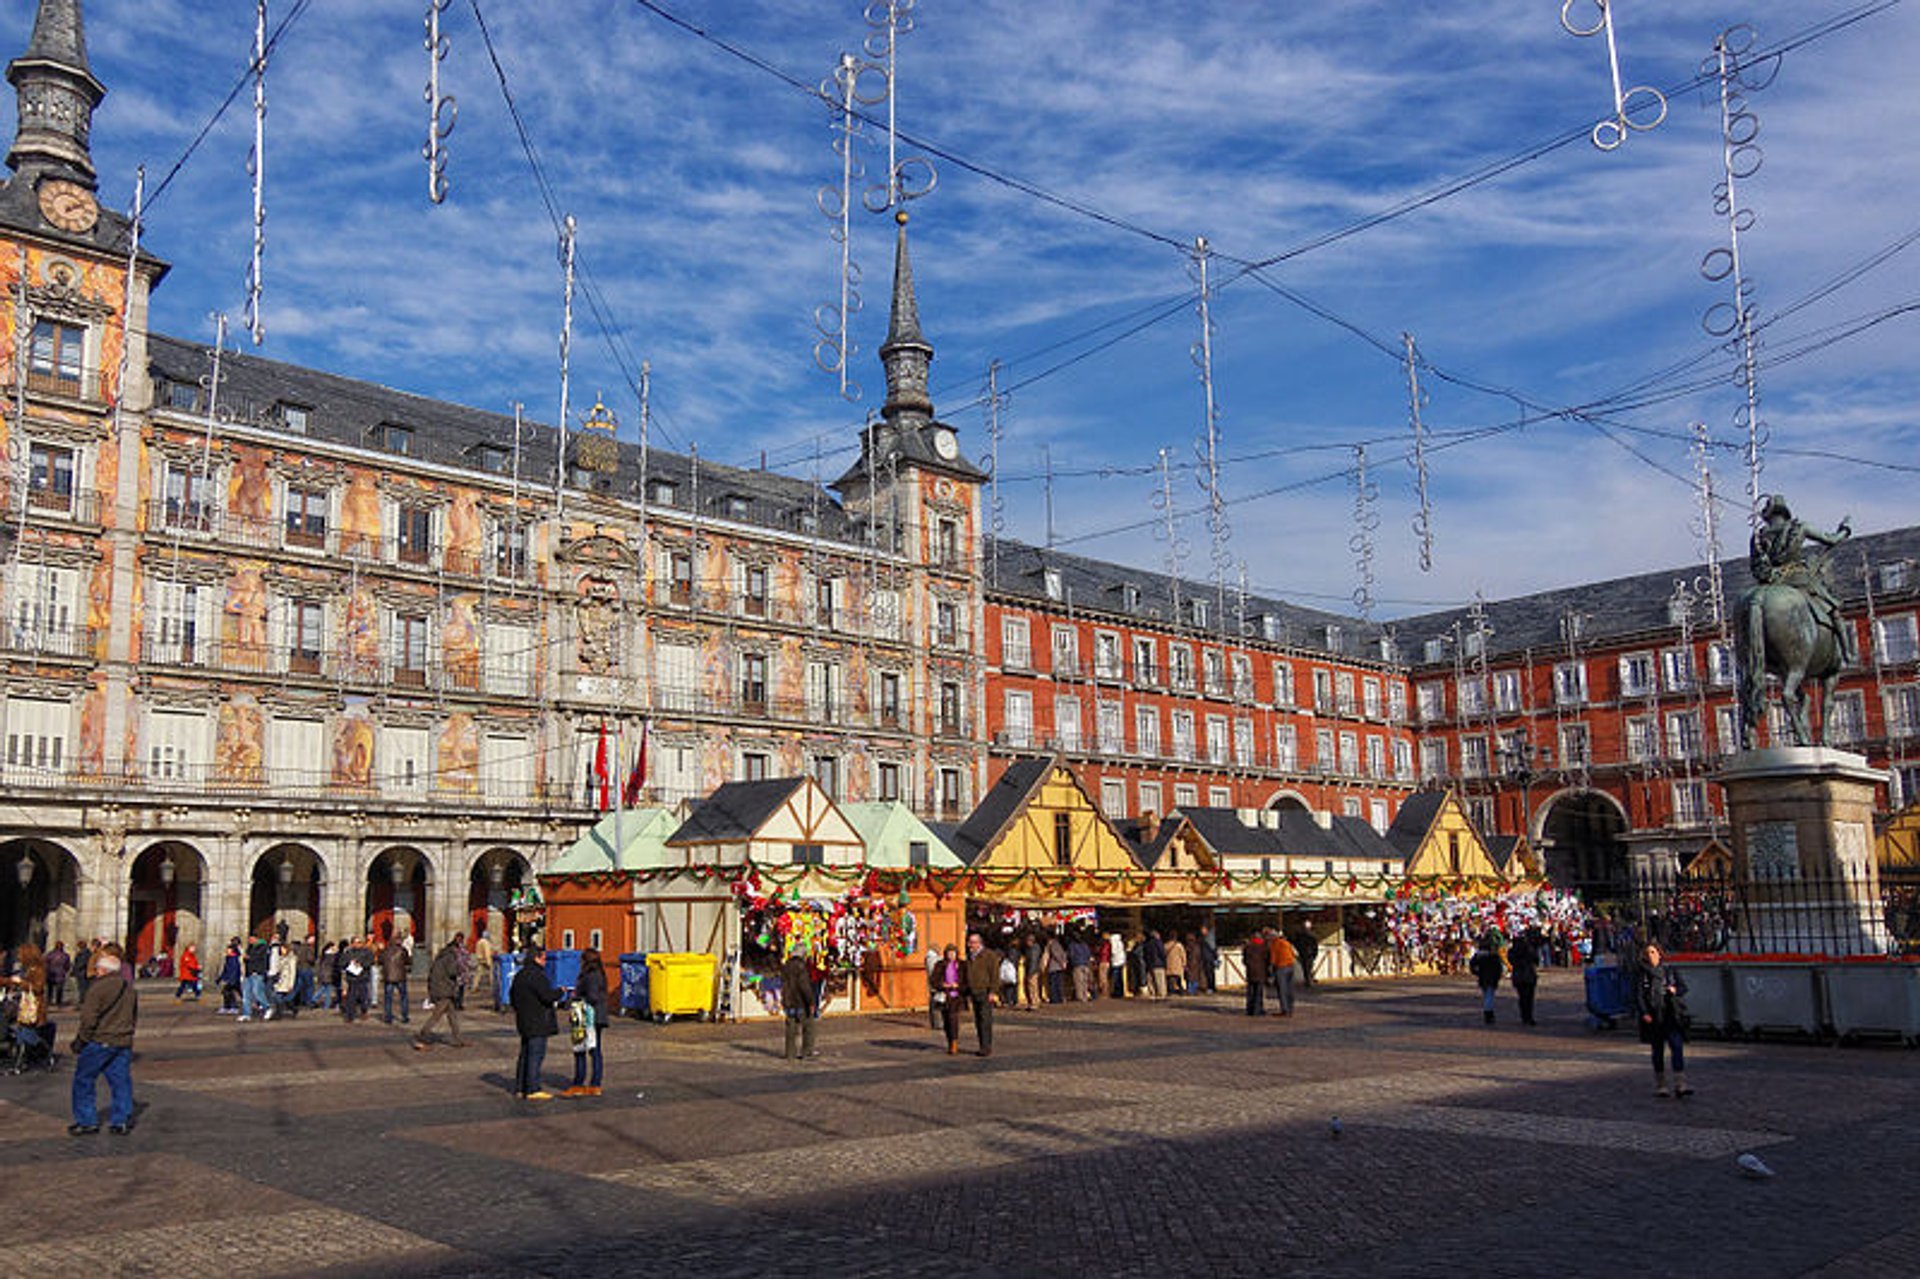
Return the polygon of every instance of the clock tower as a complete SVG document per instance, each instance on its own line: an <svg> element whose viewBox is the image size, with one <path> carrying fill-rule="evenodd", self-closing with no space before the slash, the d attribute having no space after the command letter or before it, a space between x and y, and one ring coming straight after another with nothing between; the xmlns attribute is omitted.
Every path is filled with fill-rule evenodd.
<svg viewBox="0 0 1920 1279"><path fill-rule="evenodd" d="M50 177L80 188L90 198L97 181L89 147L92 115L107 91L89 70L80 0L40 0L28 48L7 66L6 76L17 92L17 133L5 161L18 176Z"/></svg>

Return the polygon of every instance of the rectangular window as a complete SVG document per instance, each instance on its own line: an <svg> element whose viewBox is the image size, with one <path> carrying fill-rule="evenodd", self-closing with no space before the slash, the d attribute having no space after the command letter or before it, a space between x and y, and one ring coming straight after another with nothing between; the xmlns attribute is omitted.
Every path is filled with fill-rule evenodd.
<svg viewBox="0 0 1920 1279"><path fill-rule="evenodd" d="M70 512L73 504L76 458L73 450L35 441L30 445L28 500L35 508L59 512Z"/></svg>
<svg viewBox="0 0 1920 1279"><path fill-rule="evenodd" d="M1559 732L1559 747L1562 764L1565 768L1583 768L1591 765L1590 740L1588 726L1580 723L1561 725Z"/></svg>
<svg viewBox="0 0 1920 1279"><path fill-rule="evenodd" d="M693 584L694 570L692 553L687 551L675 551L668 554L669 603L683 607L691 605L693 598Z"/></svg>
<svg viewBox="0 0 1920 1279"><path fill-rule="evenodd" d="M813 777L827 797L836 801L840 798L840 761L835 756L816 756L813 760Z"/></svg>
<svg viewBox="0 0 1920 1279"><path fill-rule="evenodd" d="M1409 781L1414 780L1413 749L1410 741L1403 739L1395 739L1392 744L1394 763L1394 775L1396 780Z"/></svg>
<svg viewBox="0 0 1920 1279"><path fill-rule="evenodd" d="M1357 712L1357 706L1354 695L1354 678L1350 673L1342 672L1335 676L1335 707L1340 714L1351 716Z"/></svg>
<svg viewBox="0 0 1920 1279"><path fill-rule="evenodd" d="M1123 705L1116 701L1101 701L1097 708L1098 747L1101 753L1110 755L1124 753L1124 734Z"/></svg>
<svg viewBox="0 0 1920 1279"><path fill-rule="evenodd" d="M1583 662L1572 661L1557 664L1554 673L1555 699L1558 706L1571 706L1584 705L1587 699L1586 667Z"/></svg>
<svg viewBox="0 0 1920 1279"><path fill-rule="evenodd" d="M1703 754L1702 727L1698 713L1693 711L1670 713L1666 720L1668 754L1670 758L1687 760L1700 758Z"/></svg>
<svg viewBox="0 0 1920 1279"><path fill-rule="evenodd" d="M1912 663L1920 659L1920 641L1916 637L1915 615L1880 618L1875 621L1876 645L1882 663L1888 665Z"/></svg>
<svg viewBox="0 0 1920 1279"><path fill-rule="evenodd" d="M1158 782L1140 782L1137 786L1137 794L1138 802L1137 813L1141 815L1150 814L1158 815L1162 813L1162 788Z"/></svg>
<svg viewBox="0 0 1920 1279"><path fill-rule="evenodd" d="M1191 711L1176 710L1171 713L1171 734L1174 759L1189 763L1196 758L1195 717Z"/></svg>
<svg viewBox="0 0 1920 1279"><path fill-rule="evenodd" d="M1293 669L1290 664L1283 662L1275 662L1272 667L1273 687L1273 701L1276 706L1289 707L1295 705Z"/></svg>
<svg viewBox="0 0 1920 1279"><path fill-rule="evenodd" d="M526 626L500 623L488 623L484 632L486 685L489 692L523 696L532 692L535 644L533 630Z"/></svg>
<svg viewBox="0 0 1920 1279"><path fill-rule="evenodd" d="M1334 712L1335 706L1331 671L1323 669L1314 669L1311 673L1315 711L1319 713L1329 713Z"/></svg>
<svg viewBox="0 0 1920 1279"><path fill-rule="evenodd" d="M1133 642L1133 678L1136 683L1151 685L1158 684L1159 674L1155 654L1155 643L1151 638L1136 637Z"/></svg>
<svg viewBox="0 0 1920 1279"><path fill-rule="evenodd" d="M1072 819L1069 813L1061 811L1054 814L1054 833L1053 844L1054 864L1059 867L1066 867L1072 865Z"/></svg>
<svg viewBox="0 0 1920 1279"><path fill-rule="evenodd" d="M1715 707L1714 716L1716 739L1719 751L1724 754L1731 754L1737 749L1739 741L1739 713L1736 704Z"/></svg>
<svg viewBox="0 0 1920 1279"><path fill-rule="evenodd" d="M1626 749L1628 762L1644 762L1657 758L1659 751L1658 729L1652 716L1635 716L1626 721Z"/></svg>
<svg viewBox="0 0 1920 1279"><path fill-rule="evenodd" d="M1888 689L1883 693L1888 736L1905 739L1920 736L1920 686L1908 685Z"/></svg>
<svg viewBox="0 0 1920 1279"><path fill-rule="evenodd" d="M1466 777L1483 777L1489 775L1489 744L1485 737L1473 736L1461 738L1461 774Z"/></svg>
<svg viewBox="0 0 1920 1279"><path fill-rule="evenodd" d="M9 771L28 770L38 774L55 775L64 773L69 755L67 741L72 715L71 704L60 700L13 697L7 700L5 762Z"/></svg>
<svg viewBox="0 0 1920 1279"><path fill-rule="evenodd" d="M1002 666L1007 669L1032 670L1032 659L1029 622L1025 617L1004 617L1003 622L1002 647Z"/></svg>
<svg viewBox="0 0 1920 1279"><path fill-rule="evenodd" d="M892 802L899 801L902 795L901 780L901 766L896 762L884 761L877 764L876 779L877 798L883 802Z"/></svg>
<svg viewBox="0 0 1920 1279"><path fill-rule="evenodd" d="M1078 632L1074 627L1055 625L1051 630L1052 671L1057 676L1071 677L1079 674L1078 647Z"/></svg>
<svg viewBox="0 0 1920 1279"><path fill-rule="evenodd" d="M1230 759L1230 745L1228 731L1228 721L1225 716L1209 715L1206 720L1206 756L1209 763L1215 765L1226 765Z"/></svg>
<svg viewBox="0 0 1920 1279"><path fill-rule="evenodd" d="M1384 780L1386 776L1386 745L1383 738L1369 736L1366 741L1367 775L1375 780Z"/></svg>
<svg viewBox="0 0 1920 1279"><path fill-rule="evenodd" d="M1120 637L1115 632L1095 632L1095 674L1098 679L1118 679L1122 677Z"/></svg>
<svg viewBox="0 0 1920 1279"><path fill-rule="evenodd" d="M1160 755L1160 722L1157 709L1150 706L1137 706L1135 712L1136 729L1135 740L1136 754L1149 756Z"/></svg>
<svg viewBox="0 0 1920 1279"><path fill-rule="evenodd" d="M1042 575L1044 593L1048 599L1058 601L1063 598L1063 581L1061 573L1056 569L1045 569Z"/></svg>
<svg viewBox="0 0 1920 1279"><path fill-rule="evenodd" d="M1703 781L1676 781L1672 787L1674 822L1676 826L1688 827L1705 825L1712 819L1707 784Z"/></svg>
<svg viewBox="0 0 1920 1279"><path fill-rule="evenodd" d="M398 511L397 554L402 562L420 565L429 564L431 557L432 512L429 508L417 506L401 506Z"/></svg>
<svg viewBox="0 0 1920 1279"><path fill-rule="evenodd" d="M1662 651L1661 658L1663 683L1668 692L1684 692L1692 689L1694 682L1694 667L1692 650L1685 648L1673 648Z"/></svg>
<svg viewBox="0 0 1920 1279"><path fill-rule="evenodd" d="M169 664L196 665L206 658L198 648L198 637L202 622L202 602L198 585L156 579L152 584L158 616L155 659Z"/></svg>
<svg viewBox="0 0 1920 1279"><path fill-rule="evenodd" d="M881 725L890 728L898 727L900 723L901 691L901 676L896 672L886 671L879 674L878 711Z"/></svg>
<svg viewBox="0 0 1920 1279"><path fill-rule="evenodd" d="M935 603L935 642L942 647L957 647L961 642L958 610L954 602L942 600Z"/></svg>
<svg viewBox="0 0 1920 1279"><path fill-rule="evenodd" d="M267 765L271 771L271 783L276 791L317 792L327 783L329 775L325 750L325 724L319 719L286 718L275 716L269 726ZM259 781L257 777L234 777L235 781Z"/></svg>
<svg viewBox="0 0 1920 1279"><path fill-rule="evenodd" d="M1198 807L1199 802L1197 786L1190 784L1175 784L1173 788L1173 801L1175 808L1191 808Z"/></svg>
<svg viewBox="0 0 1920 1279"><path fill-rule="evenodd" d="M289 635L288 669L295 673L318 675L321 671L321 657L325 644L324 611L322 605L314 601L291 600L288 606Z"/></svg>
<svg viewBox="0 0 1920 1279"><path fill-rule="evenodd" d="M1337 768L1336 737L1332 729L1320 729L1315 732L1315 765L1317 770L1323 773L1334 773Z"/></svg>
<svg viewBox="0 0 1920 1279"><path fill-rule="evenodd" d="M1426 780L1442 779L1448 776L1448 747L1445 739L1424 739L1421 743L1421 768L1422 778Z"/></svg>
<svg viewBox="0 0 1920 1279"><path fill-rule="evenodd" d="M316 549L324 548L328 526L329 512L329 497L326 491L289 487L285 499L286 541L288 545Z"/></svg>
<svg viewBox="0 0 1920 1279"><path fill-rule="evenodd" d="M765 715L767 708L767 658L765 654L749 653L742 656L741 668L740 696L743 710L752 714Z"/></svg>
<svg viewBox="0 0 1920 1279"><path fill-rule="evenodd" d="M34 322L31 332L28 368L28 386L34 390L76 397L82 394L85 365L86 329L79 326L44 319Z"/></svg>
<svg viewBox="0 0 1920 1279"><path fill-rule="evenodd" d="M1389 807L1386 800L1377 798L1369 800L1369 824L1374 828L1376 832L1384 835L1390 826Z"/></svg>
<svg viewBox="0 0 1920 1279"><path fill-rule="evenodd" d="M1233 684L1233 694L1236 699L1244 701L1255 700L1256 694L1252 659L1244 654L1233 654L1231 661Z"/></svg>
<svg viewBox="0 0 1920 1279"><path fill-rule="evenodd" d="M938 730L942 736L957 737L964 735L963 706L960 684L948 680L940 685L939 720Z"/></svg>
<svg viewBox="0 0 1920 1279"><path fill-rule="evenodd" d="M951 819L959 815L963 798L961 776L960 770L955 768L941 768L938 775L938 806L943 818Z"/></svg>
<svg viewBox="0 0 1920 1279"><path fill-rule="evenodd" d="M959 540L959 526L955 520L943 518L936 523L936 546L938 563L944 567L953 568L961 567L961 560Z"/></svg>
<svg viewBox="0 0 1920 1279"><path fill-rule="evenodd" d="M814 619L817 624L826 627L832 627L838 625L838 608L840 593L838 581L832 577L822 576L814 580Z"/></svg>
<svg viewBox="0 0 1920 1279"><path fill-rule="evenodd" d="M148 718L148 778L153 783L177 783L203 779L205 774L205 731L207 720L203 713L154 710Z"/></svg>
<svg viewBox="0 0 1920 1279"><path fill-rule="evenodd" d="M1064 752L1078 752L1081 748L1081 704L1076 697L1056 696L1054 704L1054 734L1057 749Z"/></svg>
<svg viewBox="0 0 1920 1279"><path fill-rule="evenodd" d="M749 781L765 780L769 774L769 762L770 758L767 754L758 752L743 752L741 756L741 779Z"/></svg>
<svg viewBox="0 0 1920 1279"><path fill-rule="evenodd" d="M1438 722L1446 717L1446 685L1438 680L1420 684L1417 690L1418 705L1421 722L1426 723Z"/></svg>
<svg viewBox="0 0 1920 1279"><path fill-rule="evenodd" d="M1004 744L1016 748L1030 748L1033 741L1033 709L1031 692L1021 690L1006 690L1004 697Z"/></svg>
<svg viewBox="0 0 1920 1279"><path fill-rule="evenodd" d="M1254 765L1255 742L1254 725L1251 719L1242 718L1234 720L1233 731L1233 745L1235 763L1242 767L1250 767Z"/></svg>
<svg viewBox="0 0 1920 1279"><path fill-rule="evenodd" d="M1297 771L1298 763L1298 755L1296 729L1292 724L1281 724L1274 727L1274 768L1283 771Z"/></svg>
<svg viewBox="0 0 1920 1279"><path fill-rule="evenodd" d="M413 687L425 687L429 646L429 620L425 614L396 614L394 618L393 682L398 685Z"/></svg>
<svg viewBox="0 0 1920 1279"><path fill-rule="evenodd" d="M1733 686L1737 679L1737 668L1734 650L1731 644L1716 641L1708 645L1707 654L1708 678L1715 687Z"/></svg>
<svg viewBox="0 0 1920 1279"><path fill-rule="evenodd" d="M1494 673L1494 693L1495 707L1498 712L1505 714L1515 713L1521 710L1522 681L1520 672L1503 670Z"/></svg>
<svg viewBox="0 0 1920 1279"><path fill-rule="evenodd" d="M791 846L791 863L797 865L823 865L825 860L824 846L817 843L796 843Z"/></svg>
<svg viewBox="0 0 1920 1279"><path fill-rule="evenodd" d="M405 456L411 456L413 452L413 432L411 428L397 423L385 423L378 428L378 436L381 448L390 453Z"/></svg>
<svg viewBox="0 0 1920 1279"><path fill-rule="evenodd" d="M1184 645L1169 645L1169 666L1173 688L1184 690L1194 689L1194 668L1192 651Z"/></svg>
<svg viewBox="0 0 1920 1279"><path fill-rule="evenodd" d="M1650 653L1637 653L1620 656L1619 664L1621 696L1632 698L1652 696L1657 690L1654 661Z"/></svg>
<svg viewBox="0 0 1920 1279"><path fill-rule="evenodd" d="M164 477L164 524L169 529L183 531L206 531L211 525L213 495L216 487L210 476L183 465L174 464L167 466Z"/></svg>
<svg viewBox="0 0 1920 1279"><path fill-rule="evenodd" d="M425 727L389 727L382 729L379 744L381 756L379 767L385 788L391 793L402 795L420 795L424 792L430 772L429 759L429 733Z"/></svg>
<svg viewBox="0 0 1920 1279"><path fill-rule="evenodd" d="M1209 650L1202 651L1202 667L1203 689L1210 696L1224 696L1226 692L1226 667L1224 655L1217 650Z"/></svg>
<svg viewBox="0 0 1920 1279"><path fill-rule="evenodd" d="M1379 679L1368 678L1362 682L1362 709L1365 716L1376 719L1381 717L1382 709L1382 689Z"/></svg>
<svg viewBox="0 0 1920 1279"><path fill-rule="evenodd" d="M1836 693L1828 727L1828 739L1835 744L1859 742L1866 737L1864 698L1860 691Z"/></svg>
<svg viewBox="0 0 1920 1279"><path fill-rule="evenodd" d="M1487 709L1486 684L1479 675L1459 679L1457 689L1457 697L1460 714L1464 716L1483 715Z"/></svg>
<svg viewBox="0 0 1920 1279"><path fill-rule="evenodd" d="M1232 792L1230 788L1224 787L1209 787L1208 805L1215 808L1226 808L1233 807Z"/></svg>
<svg viewBox="0 0 1920 1279"><path fill-rule="evenodd" d="M747 565L743 572L742 607L746 615L765 618L768 611L769 593L768 572L764 565Z"/></svg>
<svg viewBox="0 0 1920 1279"><path fill-rule="evenodd" d="M909 841L909 865L916 867L925 867L930 865L930 844L926 841Z"/></svg>
<svg viewBox="0 0 1920 1279"><path fill-rule="evenodd" d="M496 572L504 578L519 580L528 577L528 528L520 523L496 523L491 530L492 559Z"/></svg>
<svg viewBox="0 0 1920 1279"><path fill-rule="evenodd" d="M1103 779L1101 783L1101 808L1104 815L1113 820L1120 820L1126 816L1126 790L1124 781L1116 779Z"/></svg>

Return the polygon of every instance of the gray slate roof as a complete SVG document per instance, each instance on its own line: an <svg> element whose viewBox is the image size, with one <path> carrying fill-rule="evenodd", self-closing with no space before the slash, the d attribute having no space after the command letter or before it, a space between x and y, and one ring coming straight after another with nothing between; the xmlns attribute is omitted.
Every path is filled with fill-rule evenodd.
<svg viewBox="0 0 1920 1279"><path fill-rule="evenodd" d="M511 417L240 352L223 353L219 415L266 429L285 431L290 441L308 438L378 450L387 424L411 428L411 458L482 472L486 446L505 452L508 469L516 431ZM816 515L822 537L860 544L865 532L826 490L806 480L768 471L725 466L701 459L698 464L698 512L702 517L722 516L728 496L747 499L745 522L800 532L803 520ZM149 342L152 374L171 383L195 387L211 368L208 345L155 333ZM520 481L530 490L552 484L557 435L551 426L524 420L521 429ZM648 482L667 481L675 486L672 508L690 511L695 500L694 459L653 447L647 455ZM632 501L640 494L640 451L636 443L619 442L619 470L597 490ZM279 409L289 404L309 411L305 437L286 430Z"/></svg>
<svg viewBox="0 0 1920 1279"><path fill-rule="evenodd" d="M805 781L803 777L727 782L691 810L686 820L665 840L669 844L693 844L731 842L752 839Z"/></svg>
<svg viewBox="0 0 1920 1279"><path fill-rule="evenodd" d="M1449 793L1442 790L1422 790L1405 798L1385 838L1404 861L1414 857L1439 815Z"/></svg>
<svg viewBox="0 0 1920 1279"><path fill-rule="evenodd" d="M1623 641L1637 635L1673 631L1667 608L1676 582L1705 583L1705 561L1671 569L1570 586L1485 604L1489 655L1517 653L1527 649L1562 651L1567 647L1561 620L1571 612L1584 615L1581 643ZM1920 561L1920 526L1857 536L1836 551L1832 559L1832 584L1843 602L1853 604L1864 600L1861 559L1876 569L1883 564ZM1425 640L1451 633L1456 623L1467 634L1474 626L1468 609L1462 608L1402 618L1397 624L1403 657L1421 666ZM1745 557L1722 562L1723 589L1730 608L1752 583ZM1450 648L1444 663L1450 668L1454 658Z"/></svg>
<svg viewBox="0 0 1920 1279"><path fill-rule="evenodd" d="M1166 574L1034 546L1020 541L988 539L984 554L995 576L989 595L1018 598L1055 610L1065 605L1075 610L1170 625L1187 623L1188 617L1176 618L1174 579ZM1247 634L1262 635L1262 615L1278 618L1280 644L1379 661L1382 626L1355 618L1251 593L1246 600ZM1178 595L1183 603L1196 598L1206 600L1216 615L1205 630L1221 635L1231 634L1238 621L1239 605L1235 594L1229 591L1227 616L1219 616L1218 601L1209 583L1186 579ZM1062 600L1053 602L1046 594L1045 570L1056 569L1061 576ZM1126 587L1138 590L1138 608L1129 614L1126 604ZM1329 627L1337 628L1337 646L1328 646Z"/></svg>

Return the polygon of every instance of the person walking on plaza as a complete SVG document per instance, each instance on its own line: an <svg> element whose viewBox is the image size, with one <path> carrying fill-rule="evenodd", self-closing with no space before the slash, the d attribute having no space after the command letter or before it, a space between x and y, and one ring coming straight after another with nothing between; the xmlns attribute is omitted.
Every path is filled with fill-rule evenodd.
<svg viewBox="0 0 1920 1279"><path fill-rule="evenodd" d="M347 947L342 965L343 983L343 995L341 1005L343 1020L350 1023L356 1020L364 1021L370 1016L371 1000L371 988L374 960L370 937L357 938Z"/></svg>
<svg viewBox="0 0 1920 1279"><path fill-rule="evenodd" d="M1127 947L1125 937L1116 930L1108 934L1106 945L1106 960L1111 993L1114 998L1124 998L1126 994L1126 981Z"/></svg>
<svg viewBox="0 0 1920 1279"><path fill-rule="evenodd" d="M962 965L957 947L948 943L930 975L932 1005L938 1010L949 1056L957 1053L963 985Z"/></svg>
<svg viewBox="0 0 1920 1279"><path fill-rule="evenodd" d="M1522 1026L1535 1027L1535 999L1542 955L1543 939L1537 927L1530 927L1517 937L1507 953L1511 981L1517 996Z"/></svg>
<svg viewBox="0 0 1920 1279"><path fill-rule="evenodd" d="M1294 987L1296 952L1291 942L1287 938L1282 928L1274 928L1269 943L1269 961L1278 1009L1281 1016L1291 1016L1294 1008Z"/></svg>
<svg viewBox="0 0 1920 1279"><path fill-rule="evenodd" d="M928 999L929 1028L938 1030L941 1026L940 1009L936 972L941 962L941 953L938 947L930 945L927 949L925 960L925 971L927 983Z"/></svg>
<svg viewBox="0 0 1920 1279"><path fill-rule="evenodd" d="M1251 1016L1264 1016L1264 995L1269 975L1269 949L1265 939L1257 932L1249 937L1242 947L1242 960L1246 985L1246 1015Z"/></svg>
<svg viewBox="0 0 1920 1279"><path fill-rule="evenodd" d="M523 951L522 962L509 988L509 1001L513 1009L520 1046L516 1067L515 1096L527 1100L549 1100L552 1096L541 1083L548 1038L559 1032L555 1011L564 996L554 987L545 970L545 950L536 944Z"/></svg>
<svg viewBox="0 0 1920 1279"><path fill-rule="evenodd" d="M268 979L272 958L272 947L265 941L256 935L250 937L242 960L241 1014L238 1020L243 1022L251 1020L257 1015L263 1020L272 1018L272 1007Z"/></svg>
<svg viewBox="0 0 1920 1279"><path fill-rule="evenodd" d="M414 1038L413 1045L418 1052L430 1049L432 1030L443 1021L447 1022L452 1047L461 1048L468 1046L461 1036L459 1020L459 1000L463 985L462 962L463 947L460 936L456 932L435 957L429 969L427 993L430 1015Z"/></svg>
<svg viewBox="0 0 1920 1279"><path fill-rule="evenodd" d="M972 931L967 938L967 956L962 967L961 979L962 989L971 1004L979 1056L990 1056L992 1051L994 1010L999 998L997 993L1000 956L998 951L986 948L980 934Z"/></svg>
<svg viewBox="0 0 1920 1279"><path fill-rule="evenodd" d="M402 1024L410 1022L409 992L408 985L411 953L397 937L390 941L382 953L380 962L382 982L383 1023L390 1025L394 1022L394 1006L397 998Z"/></svg>
<svg viewBox="0 0 1920 1279"><path fill-rule="evenodd" d="M181 1000L190 992L196 1002L202 997L202 966L195 947L190 943L183 947L178 967L179 983L174 997L177 1002Z"/></svg>
<svg viewBox="0 0 1920 1279"><path fill-rule="evenodd" d="M1037 1009L1044 1000L1046 946L1039 931L1029 931L1025 937L1023 951L1025 994L1025 1005L1029 1011Z"/></svg>
<svg viewBox="0 0 1920 1279"><path fill-rule="evenodd" d="M500 1002L495 994L494 962L496 953L487 933L483 929L476 938L471 951L471 960L474 971L474 979L470 987L479 999L484 999L497 1008Z"/></svg>
<svg viewBox="0 0 1920 1279"><path fill-rule="evenodd" d="M817 1057L815 1041L819 1004L818 992L809 960L809 948L802 942L794 946L781 966L781 1001L784 1025L784 1058L789 1060Z"/></svg>
<svg viewBox="0 0 1920 1279"><path fill-rule="evenodd" d="M1494 944L1493 934L1489 933L1478 939L1476 951L1469 963L1469 970L1475 978L1482 995L1483 1022L1490 1025L1495 1023L1495 1001L1504 966Z"/></svg>
<svg viewBox="0 0 1920 1279"><path fill-rule="evenodd" d="M273 1004L270 1010L286 1017L294 1016L297 1012L295 997L298 981L298 962L293 948L283 939L274 945L270 960L269 975Z"/></svg>
<svg viewBox="0 0 1920 1279"><path fill-rule="evenodd" d="M227 944L216 980L221 990L222 1006L218 1011L223 1014L236 1014L241 1011L242 1003L243 966L239 938L232 938Z"/></svg>
<svg viewBox="0 0 1920 1279"><path fill-rule="evenodd" d="M573 1083L563 1094L569 1097L602 1096L603 1063L601 1037L608 1020L608 985L603 961L597 948L588 947L582 954L579 980L574 992L571 1033L574 1062ZM587 1077L590 1064L591 1078Z"/></svg>
<svg viewBox="0 0 1920 1279"><path fill-rule="evenodd" d="M131 1072L132 1050L137 1020L137 994L124 975L118 946L99 947L92 956L93 978L81 1003L73 1047L76 1059L71 1098L72 1121L67 1131L72 1137L98 1133L97 1083L104 1074L110 1094L109 1125L111 1133L125 1136L132 1128L134 1108Z"/></svg>
<svg viewBox="0 0 1920 1279"><path fill-rule="evenodd" d="M1664 965L1661 950L1656 944L1648 943L1642 953L1642 962L1635 976L1636 1005L1638 1009L1642 1042L1650 1044L1656 1085L1655 1096L1687 1097L1694 1092L1686 1081L1684 1056L1686 983L1681 973ZM1673 1086L1670 1093L1667 1081L1665 1058L1669 1053L1673 1070Z"/></svg>
<svg viewBox="0 0 1920 1279"><path fill-rule="evenodd" d="M63 1007L66 1002L66 985L72 969L72 957L65 949L63 941L55 941L45 956L47 977L48 997L53 1007Z"/></svg>

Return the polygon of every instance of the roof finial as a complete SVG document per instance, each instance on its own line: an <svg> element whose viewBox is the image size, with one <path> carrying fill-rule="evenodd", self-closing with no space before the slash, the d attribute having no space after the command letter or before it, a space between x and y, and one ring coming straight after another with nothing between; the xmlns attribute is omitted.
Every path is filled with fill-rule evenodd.
<svg viewBox="0 0 1920 1279"><path fill-rule="evenodd" d="M17 88L17 133L5 163L17 173L33 168L63 171L92 188L98 180L90 157L89 138L93 110L105 95L105 87L93 76L88 62L80 0L40 0L27 50L7 66L7 79Z"/></svg>
<svg viewBox="0 0 1920 1279"><path fill-rule="evenodd" d="M928 390L929 370L933 349L921 334L907 239L908 215L903 208L894 214L898 229L895 267L888 336L879 353L886 375L887 397L881 411L886 420L894 424L903 419L931 419L933 407Z"/></svg>

